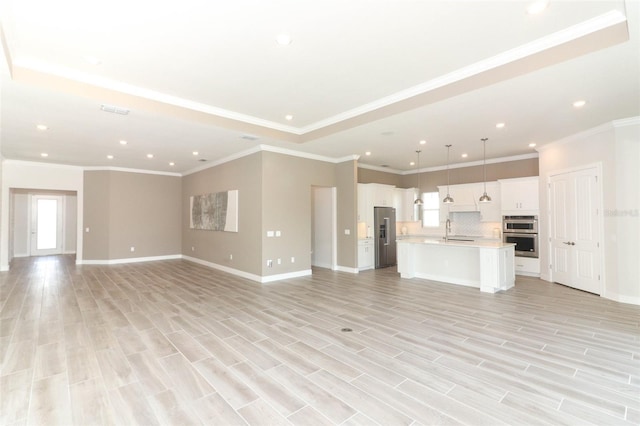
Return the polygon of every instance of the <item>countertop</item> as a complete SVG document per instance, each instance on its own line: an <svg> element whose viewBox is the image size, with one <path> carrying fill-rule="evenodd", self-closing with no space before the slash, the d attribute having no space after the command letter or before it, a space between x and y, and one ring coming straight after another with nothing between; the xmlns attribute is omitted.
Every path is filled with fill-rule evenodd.
<svg viewBox="0 0 640 426"><path fill-rule="evenodd" d="M405 239L396 240L398 244L421 244L436 245L460 247L490 248L494 248L498 249L516 245L512 243L505 243L499 240L491 241L451 241L453 240L446 241L442 239L428 238L407 238Z"/></svg>

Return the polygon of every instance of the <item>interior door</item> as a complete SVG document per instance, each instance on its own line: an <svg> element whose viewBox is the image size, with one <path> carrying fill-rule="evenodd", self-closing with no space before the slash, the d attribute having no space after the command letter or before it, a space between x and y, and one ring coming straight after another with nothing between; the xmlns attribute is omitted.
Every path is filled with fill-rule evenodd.
<svg viewBox="0 0 640 426"><path fill-rule="evenodd" d="M63 228L62 201L62 197L58 196L49 196L37 195L32 197L32 206L31 237L30 252L31 256L37 256L58 254L62 253Z"/></svg>
<svg viewBox="0 0 640 426"><path fill-rule="evenodd" d="M589 292L601 294L600 265L600 254L598 224L598 209L599 192L597 182L597 171L594 167L588 169L555 175L550 178L551 234L551 260L553 281Z"/></svg>

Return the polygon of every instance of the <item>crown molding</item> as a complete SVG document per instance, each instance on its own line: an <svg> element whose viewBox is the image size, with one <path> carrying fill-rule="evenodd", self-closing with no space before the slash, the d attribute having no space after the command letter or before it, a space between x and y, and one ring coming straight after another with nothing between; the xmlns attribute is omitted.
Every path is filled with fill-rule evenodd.
<svg viewBox="0 0 640 426"><path fill-rule="evenodd" d="M361 168L380 171L390 173L401 175L410 175L418 173L432 172L437 171L446 170L447 166L436 166L410 170L406 171L363 164L359 164L358 167ZM529 153L531 154L526 154L503 157L495 158L486 160L486 164L493 164L537 158L539 157L539 153ZM453 169L470 167L483 165L484 161L480 160L478 161L450 164L448 168Z"/></svg>
<svg viewBox="0 0 640 426"><path fill-rule="evenodd" d="M4 158L2 163L5 165L9 165L13 164L21 166L47 167L52 168L65 169L70 170L83 171L85 168L82 166L69 165L57 163L53 163L32 161L8 159Z"/></svg>
<svg viewBox="0 0 640 426"><path fill-rule="evenodd" d="M352 155L336 158L314 154L262 144L252 148L248 149L192 169L182 173L182 176L186 176L204 170L221 165L228 162L260 152L270 152L302 158L319 161L327 162L336 164L348 161L357 161L360 156L358 155Z"/></svg>
<svg viewBox="0 0 640 426"><path fill-rule="evenodd" d="M540 152L543 152L558 146L570 143L609 131L613 131L617 128L621 128L634 125L640 125L640 116L632 117L611 121L587 130L580 132L544 145L535 149Z"/></svg>
<svg viewBox="0 0 640 426"><path fill-rule="evenodd" d="M636 117L631 117L624 119L614 120L612 123L613 127L618 128L636 125L640 125L640 116L634 116Z"/></svg>
<svg viewBox="0 0 640 426"><path fill-rule="evenodd" d="M113 167L91 166L89 167L83 167L83 171L113 171L122 172L143 174L160 175L177 177L181 177L183 175L180 173L174 172L152 171L154 170L137 169L129 168Z"/></svg>

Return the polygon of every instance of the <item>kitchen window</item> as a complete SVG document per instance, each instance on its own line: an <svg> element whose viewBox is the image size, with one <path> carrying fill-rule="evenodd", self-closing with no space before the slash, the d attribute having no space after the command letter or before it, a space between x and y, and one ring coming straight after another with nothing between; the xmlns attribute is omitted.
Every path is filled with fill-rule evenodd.
<svg viewBox="0 0 640 426"><path fill-rule="evenodd" d="M422 194L423 205L422 226L425 227L439 227L439 192L427 192Z"/></svg>

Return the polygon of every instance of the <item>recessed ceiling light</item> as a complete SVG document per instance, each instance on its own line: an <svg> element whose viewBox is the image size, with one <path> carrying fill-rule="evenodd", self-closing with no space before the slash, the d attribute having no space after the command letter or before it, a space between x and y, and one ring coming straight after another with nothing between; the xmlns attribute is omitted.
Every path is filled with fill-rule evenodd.
<svg viewBox="0 0 640 426"><path fill-rule="evenodd" d="M372 152L369 151L365 152L366 157L367 156L370 156L372 154L370 153Z"/></svg>
<svg viewBox="0 0 640 426"><path fill-rule="evenodd" d="M576 108L580 108L584 106L585 106L586 102L585 100L578 100L573 103L573 106Z"/></svg>
<svg viewBox="0 0 640 426"><path fill-rule="evenodd" d="M96 66L101 64L101 60L94 56L84 56L83 59L90 64L95 65L97 65Z"/></svg>
<svg viewBox="0 0 640 426"><path fill-rule="evenodd" d="M425 140L420 140L420 142L418 142L422 145L424 145L428 142Z"/></svg>
<svg viewBox="0 0 640 426"><path fill-rule="evenodd" d="M286 46L291 44L292 43L292 39L290 35L285 33L282 33L276 36L276 40L279 45Z"/></svg>
<svg viewBox="0 0 640 426"><path fill-rule="evenodd" d="M199 155L199 152L198 151L194 151L191 153L195 156Z"/></svg>
<svg viewBox="0 0 640 426"><path fill-rule="evenodd" d="M464 153L462 154L461 155L462 158L467 158L468 156L468 154L466 153Z"/></svg>
<svg viewBox="0 0 640 426"><path fill-rule="evenodd" d="M286 120L291 121L293 118L293 116L291 115L286 115L285 118Z"/></svg>
<svg viewBox="0 0 640 426"><path fill-rule="evenodd" d="M127 145L128 142L125 140L121 140L118 142L122 145Z"/></svg>
<svg viewBox="0 0 640 426"><path fill-rule="evenodd" d="M497 126L495 127L500 129L505 127L505 123L498 123L495 125Z"/></svg>
<svg viewBox="0 0 640 426"><path fill-rule="evenodd" d="M114 158L114 156L112 155L107 155L107 159L111 159L110 160Z"/></svg>
<svg viewBox="0 0 640 426"><path fill-rule="evenodd" d="M47 126L43 124L39 124L35 127L39 130L42 131L48 130L48 126Z"/></svg>
<svg viewBox="0 0 640 426"><path fill-rule="evenodd" d="M44 152L40 154L42 158L43 157L48 157L48 153L44 153Z"/></svg>
<svg viewBox="0 0 640 426"><path fill-rule="evenodd" d="M170 167L171 166L175 166L175 162L169 162Z"/></svg>
<svg viewBox="0 0 640 426"><path fill-rule="evenodd" d="M531 148L535 147L536 145L536 143L530 143L528 146Z"/></svg>
<svg viewBox="0 0 640 426"><path fill-rule="evenodd" d="M538 14L545 10L547 8L548 4L548 0L537 0L533 2L528 5L527 9L527 13L533 15Z"/></svg>
<svg viewBox="0 0 640 426"><path fill-rule="evenodd" d="M152 154L147 154L147 158L151 159L152 158L155 156Z"/></svg>

